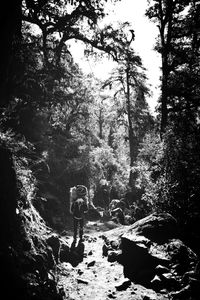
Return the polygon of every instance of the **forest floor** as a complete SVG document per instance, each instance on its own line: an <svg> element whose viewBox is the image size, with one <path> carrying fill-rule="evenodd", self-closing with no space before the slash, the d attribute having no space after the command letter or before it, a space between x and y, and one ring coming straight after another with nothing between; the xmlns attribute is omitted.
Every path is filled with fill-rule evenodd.
<svg viewBox="0 0 200 300"><path fill-rule="evenodd" d="M127 300L132 299L143 300L141 299L150 300L156 299L160 300L171 299L165 294L158 294L154 291L146 288L138 284L133 283L124 278L123 271L123 266L116 262L108 262L107 257L103 257L102 252L102 247L104 243L102 236L107 236L111 241L113 233L112 228L116 227L116 225L109 222L87 222L85 228L84 243L78 243L73 247L73 242L72 231L67 232L68 234L63 238L66 238L73 252L74 253L82 251L82 261L75 265L68 263L60 263L58 266L58 270L57 274L58 278L58 288L63 291L64 299L75 300L103 300L114 299Z"/></svg>

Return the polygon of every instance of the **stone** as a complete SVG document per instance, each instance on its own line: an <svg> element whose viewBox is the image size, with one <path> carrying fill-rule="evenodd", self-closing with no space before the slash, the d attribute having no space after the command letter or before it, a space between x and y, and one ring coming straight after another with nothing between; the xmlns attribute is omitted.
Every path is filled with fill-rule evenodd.
<svg viewBox="0 0 200 300"><path fill-rule="evenodd" d="M163 283L161 279L158 275L155 275L153 279L151 281L152 288L157 291L161 290L163 286Z"/></svg>
<svg viewBox="0 0 200 300"><path fill-rule="evenodd" d="M116 250L117 249L119 248L119 244L118 241L111 241L110 244L111 248Z"/></svg>
<svg viewBox="0 0 200 300"><path fill-rule="evenodd" d="M78 269L77 273L80 275L82 275L84 272L80 269Z"/></svg>
<svg viewBox="0 0 200 300"><path fill-rule="evenodd" d="M82 278L77 278L77 282L80 283L88 285L86 284L90 283L86 280L80 279Z"/></svg>
<svg viewBox="0 0 200 300"><path fill-rule="evenodd" d="M120 254L116 251L110 251L108 254L108 262L114 262L118 260L118 255Z"/></svg>
<svg viewBox="0 0 200 300"><path fill-rule="evenodd" d="M67 242L66 242L62 240L60 246L60 262L69 262L70 250L68 245Z"/></svg>
<svg viewBox="0 0 200 300"><path fill-rule="evenodd" d="M113 293L109 293L107 296L109 297L107 298L114 299L116 298L116 295Z"/></svg>
<svg viewBox="0 0 200 300"><path fill-rule="evenodd" d="M46 241L48 245L52 248L54 258L55 258L56 263L59 263L59 257L60 245L60 241L58 236L56 235L58 234L51 234L47 239Z"/></svg>
<svg viewBox="0 0 200 300"><path fill-rule="evenodd" d="M92 261L87 264L87 267L91 267L95 265L96 261L94 260Z"/></svg>
<svg viewBox="0 0 200 300"><path fill-rule="evenodd" d="M172 299L176 300L180 300L184 299L182 300L193 299L191 298L190 297L191 293L191 289L190 285L188 285L186 286L181 289L177 291L172 292L171 291L170 296L172 296ZM194 299L192 300L196 300L198 299Z"/></svg>
<svg viewBox="0 0 200 300"><path fill-rule="evenodd" d="M179 290L183 287L181 279L184 276L185 272L194 271L198 260L197 255L178 238L177 222L171 215L162 213L163 214L152 214L147 217L140 220L131 225L114 229L111 238L115 237L117 242L121 238L120 247L121 254L117 256L114 251L107 253L110 261L116 260L124 266L124 276L133 282L139 284L141 284L147 288L152 288L156 291L161 289L165 289L169 291Z"/></svg>
<svg viewBox="0 0 200 300"><path fill-rule="evenodd" d="M165 213L161 213L161 214L154 213L144 218L139 220L133 224L129 226L129 235L132 231L138 235L143 236L148 239L157 243L161 243L165 242L170 239L176 238L178 235L178 227L176 219L169 214Z"/></svg>
<svg viewBox="0 0 200 300"><path fill-rule="evenodd" d="M102 249L102 253L103 257L106 257L108 254L109 247L105 244L103 244Z"/></svg>
<svg viewBox="0 0 200 300"><path fill-rule="evenodd" d="M143 300L151 300L149 296L145 295L143 298Z"/></svg>
<svg viewBox="0 0 200 300"><path fill-rule="evenodd" d="M194 278L190 278L189 280L189 284L191 288L192 294L192 295L196 295L194 296L198 295L199 298L200 294L199 296L200 284L200 280Z"/></svg>
<svg viewBox="0 0 200 300"><path fill-rule="evenodd" d="M156 269L156 274L160 275L161 274L169 272L169 268L166 267L161 265L157 265L155 269Z"/></svg>
<svg viewBox="0 0 200 300"><path fill-rule="evenodd" d="M119 283L115 286L117 290L117 291L121 291L125 290L131 285L131 281L127 278L124 279Z"/></svg>
<svg viewBox="0 0 200 300"><path fill-rule="evenodd" d="M148 286L148 285L155 275L155 269L158 264L163 263L164 259L163 260L149 253L149 250L144 244L131 241L131 240L122 237L122 256L121 260L123 265L124 265L124 275L132 280L137 282Z"/></svg>
<svg viewBox="0 0 200 300"><path fill-rule="evenodd" d="M173 274L169 273L163 273L161 276L162 279L164 283L168 290L174 290L179 287L179 283L177 278L176 280L176 278Z"/></svg>

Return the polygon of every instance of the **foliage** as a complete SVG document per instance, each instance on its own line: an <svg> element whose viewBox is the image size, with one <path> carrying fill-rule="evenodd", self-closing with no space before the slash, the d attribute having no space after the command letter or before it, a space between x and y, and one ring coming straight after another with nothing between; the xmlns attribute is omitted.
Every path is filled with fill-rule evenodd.
<svg viewBox="0 0 200 300"><path fill-rule="evenodd" d="M1 174L4 179L0 181L2 194L1 225L1 253L0 257L2 270L6 278L2 279L3 286L3 290L6 294L8 299L18 296L26 299L34 297L38 299L50 299L54 298L61 299L56 282L49 278L49 272L54 275L55 260L51 250L48 246L46 241L51 231L33 205L37 190L36 187L36 179L30 167L35 161L31 158L35 148L21 136L10 131L5 132L0 131ZM8 291L8 280L15 290Z"/></svg>
<svg viewBox="0 0 200 300"><path fill-rule="evenodd" d="M42 3L33 1L25 1L22 12L22 17L24 21L29 22L36 25L40 28L42 35L43 63L47 66L51 64L58 65L62 57L63 48L66 49L65 42L74 39L79 40L98 49L106 52L115 57L115 49L110 44L111 39L116 35L112 35L113 28L98 31L98 21L102 19L105 15L105 9L104 7L107 1L103 0L99 1L78 0L76 1L46 1ZM54 38L54 43L52 43L52 35ZM111 0L111 2L116 2L117 0ZM68 54L69 50L67 50Z"/></svg>
<svg viewBox="0 0 200 300"><path fill-rule="evenodd" d="M161 114L161 130L163 133L172 115L176 115L176 112L188 108L193 109L199 107L199 102L197 99L197 94L199 89L198 85L199 77L198 71L199 67L199 35L197 30L199 21L199 4L194 1L170 1L155 0L149 2L150 5L147 11L147 16L158 24L159 32L159 38L156 47L157 51L162 55L162 89L160 110Z"/></svg>
<svg viewBox="0 0 200 300"><path fill-rule="evenodd" d="M150 128L151 121L153 125L153 119L150 115L145 97L148 93L148 90L146 82L146 78L140 57L136 55L131 45L131 43L134 38L133 36L131 40L128 40L128 36L124 35L122 40L123 40L124 49L120 51L121 55L118 61L118 65L112 72L110 78L106 80L103 87L109 87L114 90L114 99L116 103L118 119L124 123L126 130L126 137L129 143L129 154L130 168L132 169L137 157L139 144L142 140L146 131ZM135 183L132 175L132 171L130 171L129 183L133 190L135 187ZM121 24L122 28L126 28L129 24Z"/></svg>
<svg viewBox="0 0 200 300"><path fill-rule="evenodd" d="M114 150L108 145L104 142L102 140L99 147L94 147L91 151L89 155L90 159L91 171L91 176L92 184L94 189L99 183L102 178L105 178L109 180L112 187L116 188L119 193L119 194L123 194L125 191L127 183L128 177L127 166L127 162L122 160L120 156L117 156Z"/></svg>
<svg viewBox="0 0 200 300"><path fill-rule="evenodd" d="M197 242L200 236L197 224L200 217L199 196L199 188L197 182L199 179L199 168L200 164L199 157L199 95L199 33L198 29L200 4L195 1L166 1L156 0L151 2L152 4L147 13L159 26L159 40L156 48L161 53L163 62L162 69L161 122L161 127L163 134L164 151L163 154L163 170L160 178L162 178L161 195L160 203L158 202L159 207L172 213L179 221L183 229L182 231L185 238L194 246ZM193 232L191 239L187 236L189 232Z"/></svg>
<svg viewBox="0 0 200 300"><path fill-rule="evenodd" d="M162 199L162 195L161 191L163 184L163 143L160 139L159 134L155 131L149 131L145 136L142 143L140 144L139 153L135 165L132 169L132 172L136 178L135 184L136 188L141 196L141 198L137 199L138 206L144 210L143 213L145 215L149 213L154 211L159 210L159 205L161 208Z"/></svg>
<svg viewBox="0 0 200 300"><path fill-rule="evenodd" d="M165 202L167 210L174 214L179 221L184 230L183 233L184 237L196 248L196 244L200 236L197 224L198 224L200 217L199 188L200 165L199 146L199 133L200 135L199 126L190 120L184 118L173 125L166 134L165 139L166 139L165 144L164 157L166 169L166 181L163 192L166 204ZM187 237L189 233L190 237Z"/></svg>

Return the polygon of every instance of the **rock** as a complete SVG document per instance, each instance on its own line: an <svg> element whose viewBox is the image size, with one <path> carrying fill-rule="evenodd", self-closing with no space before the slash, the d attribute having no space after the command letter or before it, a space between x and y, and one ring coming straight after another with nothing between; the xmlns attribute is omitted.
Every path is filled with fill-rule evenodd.
<svg viewBox="0 0 200 300"><path fill-rule="evenodd" d="M197 257L195 253L180 240L178 239L173 239L171 240L170 240L167 246L167 249L168 253L171 257L171 263L175 266L171 266L179 273L182 274L192 269L191 264L197 261Z"/></svg>
<svg viewBox="0 0 200 300"><path fill-rule="evenodd" d="M148 287L148 285L155 275L155 269L158 264L165 263L164 257L161 259L149 253L149 250L144 244L135 242L123 237L122 238L122 256L121 260L123 265L124 265L124 275L132 280L145 285Z"/></svg>
<svg viewBox="0 0 200 300"><path fill-rule="evenodd" d="M80 279L82 278L77 278L77 282L80 283L88 285L86 284L90 283L86 280Z"/></svg>
<svg viewBox="0 0 200 300"><path fill-rule="evenodd" d="M160 275L161 274L169 272L169 268L166 267L161 265L157 265L155 269L156 269L156 274Z"/></svg>
<svg viewBox="0 0 200 300"><path fill-rule="evenodd" d="M95 265L96 261L94 260L92 261L87 264L87 267L91 267Z"/></svg>
<svg viewBox="0 0 200 300"><path fill-rule="evenodd" d="M109 239L103 234L98 236L100 237L99 238L103 239L105 242Z"/></svg>
<svg viewBox="0 0 200 300"><path fill-rule="evenodd" d="M78 269L77 273L80 275L82 275L84 272L80 269Z"/></svg>
<svg viewBox="0 0 200 300"><path fill-rule="evenodd" d="M183 286L184 285L190 284L191 286L194 285L196 286L196 283L200 286L199 274L197 273L196 272L196 268L192 271L186 272L183 277L181 283L182 281Z"/></svg>
<svg viewBox="0 0 200 300"><path fill-rule="evenodd" d="M157 243L161 243L165 242L170 239L176 238L178 235L178 228L176 219L174 218L169 214L164 213L160 214L158 214L154 213L140 220L139 220L132 225L128 226L129 228L129 233L132 231L138 235L146 237L148 239Z"/></svg>
<svg viewBox="0 0 200 300"><path fill-rule="evenodd" d="M53 273L49 272L47 274L48 279L53 281L54 280L55 282L55 275Z"/></svg>
<svg viewBox="0 0 200 300"><path fill-rule="evenodd" d="M47 239L46 241L48 245L52 248L53 253L56 263L59 263L59 256L60 246L60 242L59 237L55 234L51 234Z"/></svg>
<svg viewBox="0 0 200 300"><path fill-rule="evenodd" d="M119 248L119 242L117 241L110 241L110 245L112 249L116 249L115 250Z"/></svg>
<svg viewBox="0 0 200 300"><path fill-rule="evenodd" d="M200 282L200 281L194 278L190 278L189 280L189 284L191 288L191 291L192 295L197 296L198 294L198 300L199 298Z"/></svg>
<svg viewBox="0 0 200 300"><path fill-rule="evenodd" d="M111 220L112 221L109 221L105 222L105 226L109 229L113 229L118 227L121 225L117 224Z"/></svg>
<svg viewBox="0 0 200 300"><path fill-rule="evenodd" d="M131 281L128 279L126 278L124 279L119 283L115 286L118 291L122 291L127 289L131 284Z"/></svg>
<svg viewBox="0 0 200 300"><path fill-rule="evenodd" d="M103 256L107 256L108 254L109 246L108 246L105 244L103 244L102 249L102 254Z"/></svg>
<svg viewBox="0 0 200 300"><path fill-rule="evenodd" d="M163 286L163 285L162 281L158 275L155 275L155 276L151 281L152 288L157 291L161 290Z"/></svg>
<svg viewBox="0 0 200 300"><path fill-rule="evenodd" d="M84 241L87 241L88 243L95 242L97 241L96 237L92 237L88 235L84 235Z"/></svg>
<svg viewBox="0 0 200 300"><path fill-rule="evenodd" d="M93 251L91 249L88 253L88 255L92 255L93 253Z"/></svg>
<svg viewBox="0 0 200 300"><path fill-rule="evenodd" d="M172 299L175 300L186 300L188 299L197 300L197 297L196 299L190 298L191 293L191 289L190 285L188 285L186 286L180 290L178 291L172 292L171 291L170 296L172 296Z"/></svg>
<svg viewBox="0 0 200 300"><path fill-rule="evenodd" d="M166 289L169 291L176 290L180 290L182 287L181 279L185 273L185 272L194 270L197 263L197 255L178 238L177 222L171 215L162 213L164 214L153 214L136 222L133 224L122 228L118 228L112 231L112 241L115 235L117 242L120 237L121 239L120 248L122 253L117 257L117 261L121 263L124 267L124 276L132 281L143 285L147 288L154 288L156 291L160 289ZM112 253L109 259L114 260L116 255Z"/></svg>
<svg viewBox="0 0 200 300"><path fill-rule="evenodd" d="M118 257L120 253L116 251L110 251L108 254L108 262L113 262L118 261Z"/></svg>
<svg viewBox="0 0 200 300"><path fill-rule="evenodd" d="M52 249L50 246L47 246L46 248L46 252L48 264L50 269L52 269L55 265L55 261Z"/></svg>
<svg viewBox="0 0 200 300"><path fill-rule="evenodd" d="M125 224L129 224L127 225L132 224L134 223L134 222L133 218L129 215L125 215Z"/></svg>
<svg viewBox="0 0 200 300"><path fill-rule="evenodd" d="M60 262L69 262L70 250L68 245L67 242L66 242L63 240L61 240L60 251Z"/></svg>
<svg viewBox="0 0 200 300"><path fill-rule="evenodd" d="M113 293L111 293L107 295L109 299L110 298L111 299L115 299L116 297L117 296Z"/></svg>
<svg viewBox="0 0 200 300"><path fill-rule="evenodd" d="M143 300L151 300L149 296L145 295L143 298Z"/></svg>
<svg viewBox="0 0 200 300"><path fill-rule="evenodd" d="M163 273L161 276L162 279L165 285L165 287L169 290L174 290L178 288L179 287L179 283L178 280L173 274L169 273Z"/></svg>

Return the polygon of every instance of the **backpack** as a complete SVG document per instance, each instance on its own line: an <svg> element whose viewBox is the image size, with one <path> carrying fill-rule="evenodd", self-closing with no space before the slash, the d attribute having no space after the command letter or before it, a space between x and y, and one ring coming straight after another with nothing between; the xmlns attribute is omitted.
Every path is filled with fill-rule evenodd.
<svg viewBox="0 0 200 300"><path fill-rule="evenodd" d="M73 214L73 216L77 219L82 219L84 216L84 212L85 214L88 210L88 207L86 201L84 199L80 198L79 198L73 202L72 205L71 210Z"/></svg>

